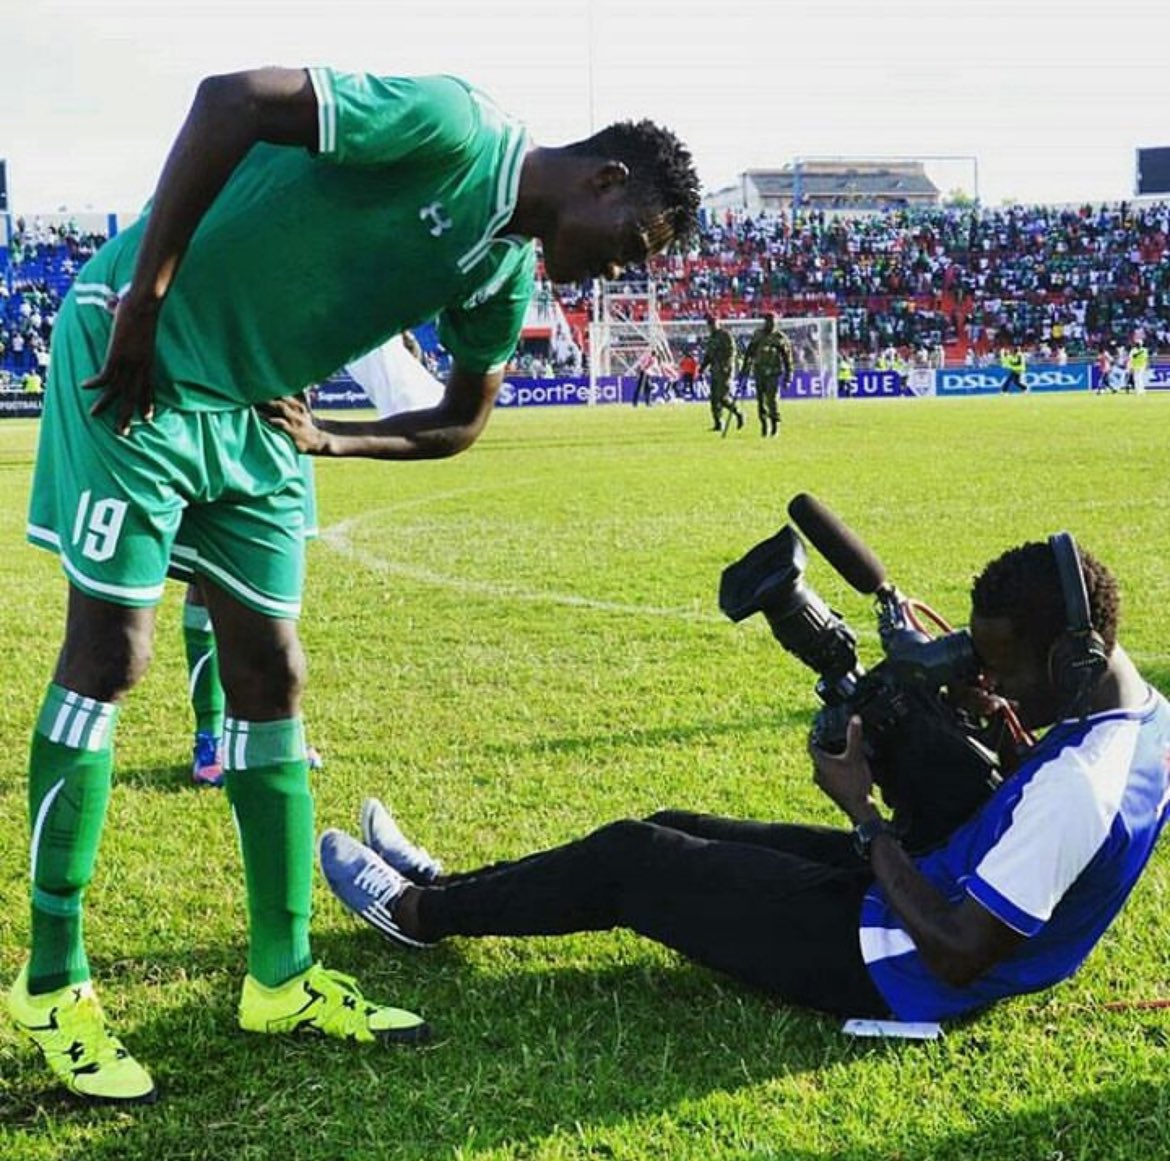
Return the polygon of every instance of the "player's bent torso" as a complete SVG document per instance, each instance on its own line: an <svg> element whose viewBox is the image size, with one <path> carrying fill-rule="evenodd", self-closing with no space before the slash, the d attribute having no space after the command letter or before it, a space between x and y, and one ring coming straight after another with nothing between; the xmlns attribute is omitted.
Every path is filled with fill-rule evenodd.
<svg viewBox="0 0 1170 1161"><path fill-rule="evenodd" d="M394 334L451 308L442 319L453 354L472 370L484 370L510 354L531 288L535 262L532 244L510 237L493 237L514 210L526 141L523 129L454 77L382 81L312 70L321 110L321 149L316 157L299 148L255 145L207 213L192 241L161 313L156 370L159 404L212 411L270 399L309 387ZM119 294L130 284L145 219L115 238L80 272L78 284Z"/></svg>

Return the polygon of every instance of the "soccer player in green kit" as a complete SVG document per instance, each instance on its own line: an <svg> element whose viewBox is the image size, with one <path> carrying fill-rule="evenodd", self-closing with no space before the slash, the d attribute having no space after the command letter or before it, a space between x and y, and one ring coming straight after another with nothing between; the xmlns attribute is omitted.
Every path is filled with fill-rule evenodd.
<svg viewBox="0 0 1170 1161"><path fill-rule="evenodd" d="M58 553L70 587L64 643L34 731L30 756L32 884L31 955L8 995L15 1022L39 1045L52 1071L73 1093L109 1102L154 1100L153 1079L107 1029L91 983L82 930L82 896L92 874L110 791L113 737L119 702L148 667L156 606L169 568L198 577L214 624L227 703L224 744L225 784L241 837L249 921L248 967L239 1004L239 1025L257 1033L311 1031L353 1040L419 1040L427 1031L420 1016L364 1000L353 981L314 962L308 941L314 830L300 706L305 664L296 631L303 575L303 480L296 453L406 460L454 455L476 440L489 416L533 286L538 237L548 275L557 282L619 272L691 232L698 208L698 183L689 154L673 135L646 121L614 125L585 141L558 148L538 147L488 99L455 77L390 78L276 67L206 79L172 148L148 215L105 245L83 269L59 313L30 509L28 539ZM316 421L294 395L403 329L435 316L454 363L440 404L375 421Z"/></svg>

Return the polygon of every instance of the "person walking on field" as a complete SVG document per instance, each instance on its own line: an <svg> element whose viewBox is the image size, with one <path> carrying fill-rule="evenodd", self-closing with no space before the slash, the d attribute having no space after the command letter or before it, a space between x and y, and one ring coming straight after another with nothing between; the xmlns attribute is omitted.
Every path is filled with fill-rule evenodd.
<svg viewBox="0 0 1170 1161"><path fill-rule="evenodd" d="M1134 393L1140 395L1146 392L1150 355L1143 339L1138 338L1130 349L1128 356L1128 370L1132 387Z"/></svg>
<svg viewBox="0 0 1170 1161"><path fill-rule="evenodd" d="M730 333L725 329L717 316L710 314L706 319L708 327L708 337L704 354L699 367L700 376L710 368L710 407L714 431L724 431L723 414L726 409L736 421L738 429L743 427L744 418L736 403L732 389L734 378L736 355L735 343Z"/></svg>
<svg viewBox="0 0 1170 1161"><path fill-rule="evenodd" d="M755 382L758 415L762 437L776 436L779 426L778 395L791 379L795 364L793 348L788 338L776 325L776 314L768 311L761 326L751 338L744 359L745 373L751 372Z"/></svg>
<svg viewBox="0 0 1170 1161"><path fill-rule="evenodd" d="M1002 352L1000 359L1001 366L1006 373L1001 384L1001 393L1005 394L1014 389L1024 393L1028 390L1023 378L1026 371L1026 357L1019 345L1016 344Z"/></svg>
<svg viewBox="0 0 1170 1161"><path fill-rule="evenodd" d="M698 372L698 362L689 348L678 362L679 377L675 386L676 398L694 399L695 383Z"/></svg>

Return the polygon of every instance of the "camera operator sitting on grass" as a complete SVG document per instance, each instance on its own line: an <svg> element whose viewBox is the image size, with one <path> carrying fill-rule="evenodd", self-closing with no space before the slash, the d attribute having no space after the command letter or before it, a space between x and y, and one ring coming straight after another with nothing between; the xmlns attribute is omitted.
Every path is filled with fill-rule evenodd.
<svg viewBox="0 0 1170 1161"><path fill-rule="evenodd" d="M970 632L986 690L1010 701L1028 728L1051 727L989 798L934 851L910 856L876 804L858 716L849 721L844 751L835 755L810 746L817 784L849 818L854 830L724 819L675 811L610 824L581 839L516 861L450 875L402 834L381 803L369 798L361 808L362 843L339 830L326 831L320 842L321 866L336 897L393 943L423 948L451 935L543 935L626 927L790 1003L841 1015L935 1021L977 1011L1005 997L1046 988L1073 974L1123 906L1161 832L1170 795L1170 704L1144 680L1117 641L1118 591L1109 570L1063 536L1014 548L987 565L973 584Z"/></svg>

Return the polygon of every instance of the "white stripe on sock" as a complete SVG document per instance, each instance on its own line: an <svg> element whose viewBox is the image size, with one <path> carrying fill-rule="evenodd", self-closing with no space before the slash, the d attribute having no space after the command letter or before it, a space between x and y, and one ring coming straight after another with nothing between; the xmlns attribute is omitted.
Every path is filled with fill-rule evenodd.
<svg viewBox="0 0 1170 1161"><path fill-rule="evenodd" d="M212 657L212 650L208 650L200 656L196 664L192 667L189 684L189 697L193 699L199 678L203 670Z"/></svg>
<svg viewBox="0 0 1170 1161"><path fill-rule="evenodd" d="M237 721L237 733L234 745L233 768L237 770L243 770L247 768L246 759L247 754L248 722Z"/></svg>
<svg viewBox="0 0 1170 1161"><path fill-rule="evenodd" d="M76 700L76 695L67 691L63 702L59 710L49 735L50 740L59 744Z"/></svg>
<svg viewBox="0 0 1170 1161"><path fill-rule="evenodd" d="M96 703L88 697L82 697L80 701L80 705L75 715L65 743L70 748L81 748L81 740L90 721Z"/></svg>
<svg viewBox="0 0 1170 1161"><path fill-rule="evenodd" d="M63 777L51 788L42 801L37 813L32 832L30 851L31 878L35 883L38 850L41 834L47 814L56 798L64 786L65 779Z"/></svg>
<svg viewBox="0 0 1170 1161"><path fill-rule="evenodd" d="M91 730L87 747L91 751L99 751L105 748L113 716L114 706L109 703L103 703L100 708L92 730Z"/></svg>

